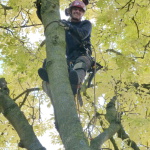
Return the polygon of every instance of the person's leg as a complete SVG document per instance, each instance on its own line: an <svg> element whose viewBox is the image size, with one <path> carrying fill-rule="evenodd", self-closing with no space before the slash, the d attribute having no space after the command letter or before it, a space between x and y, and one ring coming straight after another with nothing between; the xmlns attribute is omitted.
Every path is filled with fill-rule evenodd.
<svg viewBox="0 0 150 150"><path fill-rule="evenodd" d="M86 70L87 71L90 69L91 65L91 59L87 56L81 56L77 58L74 64L74 66L72 70L70 71L69 75L69 79L71 84L72 90L74 95L77 94L77 91L82 83L86 74Z"/></svg>

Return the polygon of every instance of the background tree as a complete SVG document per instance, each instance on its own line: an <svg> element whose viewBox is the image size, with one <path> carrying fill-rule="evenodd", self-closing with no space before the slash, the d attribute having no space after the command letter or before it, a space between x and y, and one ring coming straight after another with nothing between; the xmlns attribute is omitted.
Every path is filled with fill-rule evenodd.
<svg viewBox="0 0 150 150"><path fill-rule="evenodd" d="M37 69L41 66L43 59L47 56L48 60L47 67L50 81L52 81L50 85L55 113L55 117L58 124L59 132L61 138L65 149L97 149L102 146L103 148L118 149L149 149L150 145L149 136L149 120L150 114L149 91L150 87L149 78L150 71L149 64L150 35L149 30L150 26L149 17L150 13L149 8L150 4L148 0L139 1L127 0L123 2L121 0L115 1L111 0L99 1L91 0L86 15L86 19L92 20L93 26L92 36L93 56L96 52L96 59L104 66L102 70L97 73L95 81L95 91L93 87L88 89L82 88L82 94L84 105L82 108L77 108L80 115L80 120L82 124L81 128L75 105L67 76L67 68L64 55L65 51L64 30L56 21L60 20L59 9L59 5L63 9L68 6L69 1L54 1L50 0L46 1L42 0L42 17L44 28L36 15L36 10L34 5L34 1L29 0L25 1L19 1L9 0L8 2L1 1L0 11L1 17L0 26L1 30L0 35L1 39L0 46L2 69L1 77L5 77L8 84L11 99L7 95L7 90L1 86L0 102L1 110L4 110L5 101L13 99L24 113L28 121L33 127L34 131L37 136L43 135L46 130L54 127L53 121L49 117L47 121L40 121L40 105L43 103L51 104L48 97L44 94L42 90L38 91L41 86L41 81L37 74ZM16 147L20 140L10 122L1 115L0 142L1 147ZM32 43L30 37L31 33L43 35L37 41ZM46 39L46 52L43 45L44 32ZM57 143L58 139L55 133L50 135ZM85 134L82 131L82 127Z"/></svg>

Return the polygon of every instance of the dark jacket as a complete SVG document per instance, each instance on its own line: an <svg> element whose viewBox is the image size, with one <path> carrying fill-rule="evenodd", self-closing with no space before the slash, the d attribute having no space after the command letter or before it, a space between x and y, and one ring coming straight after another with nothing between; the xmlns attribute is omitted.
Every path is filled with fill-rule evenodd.
<svg viewBox="0 0 150 150"><path fill-rule="evenodd" d="M90 39L92 26L90 21L86 20L79 22L70 22L70 29L68 30L66 30L66 53L67 59L75 59L80 56L84 54L86 55L87 53L87 48L88 50L88 54L90 55L92 54L91 49Z"/></svg>

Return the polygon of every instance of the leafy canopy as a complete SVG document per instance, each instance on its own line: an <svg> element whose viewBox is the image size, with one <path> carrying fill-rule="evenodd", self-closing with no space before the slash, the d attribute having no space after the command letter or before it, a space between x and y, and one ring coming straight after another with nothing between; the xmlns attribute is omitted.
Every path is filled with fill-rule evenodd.
<svg viewBox="0 0 150 150"><path fill-rule="evenodd" d="M93 88L90 88L83 92L84 106L80 110L80 114L83 128L89 140L108 127L108 122L104 119L105 110L105 106L114 95L118 95L117 110L122 113L122 122L126 131L130 136L143 150L147 147L150 147L150 139L148 138L150 134L150 101L149 103L150 95L150 60L149 62L150 54L149 52L150 48L150 22L149 18L150 14L150 2L147 0L123 0L107 0L101 1L91 0L84 18L91 20L93 24L92 36L93 56L96 54L96 60L104 66L103 69L96 74L95 99L94 101L94 95ZM0 23L0 59L2 63L1 67L3 70L1 73L1 77L5 77L11 92L10 95L13 99L18 96L21 92L34 87L41 87L41 79L38 77L37 72L38 68L41 67L43 59L45 58L45 46L40 45L44 39L43 28L39 19L37 18L35 5L33 0L28 0L24 1L20 0L16 1L12 0L7 1L1 0L0 3L0 14L1 18ZM35 91L30 93L21 109L25 114L30 123L33 124L36 134L41 135L48 129L53 128L53 121L49 117L47 121L39 120L39 100L41 105L45 103L50 105L50 102L46 96L42 91ZM1 115L0 118L1 123L0 128L0 145L8 147L8 143L12 146L16 146L16 144L19 139L14 130L7 120ZM121 142L116 136L116 143L123 149L129 149L125 142ZM19 107L25 98L24 95L15 100ZM64 10L68 5L68 1L61 0L61 8ZM96 120L92 121L95 110L96 109L99 115ZM107 141L103 147L112 148L111 142ZM33 42L30 37L32 33L32 38L36 38L35 34L41 36ZM53 139L57 138L53 132L51 135ZM7 143L5 142L7 138Z"/></svg>

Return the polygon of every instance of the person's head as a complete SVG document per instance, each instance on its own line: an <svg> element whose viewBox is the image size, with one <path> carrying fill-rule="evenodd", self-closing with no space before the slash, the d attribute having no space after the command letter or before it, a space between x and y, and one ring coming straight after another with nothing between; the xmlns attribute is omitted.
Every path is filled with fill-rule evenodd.
<svg viewBox="0 0 150 150"><path fill-rule="evenodd" d="M81 21L82 17L84 14L86 10L86 6L85 5L82 1L76 0L72 2L69 7L69 11L71 19L71 21L72 21L76 22Z"/></svg>

